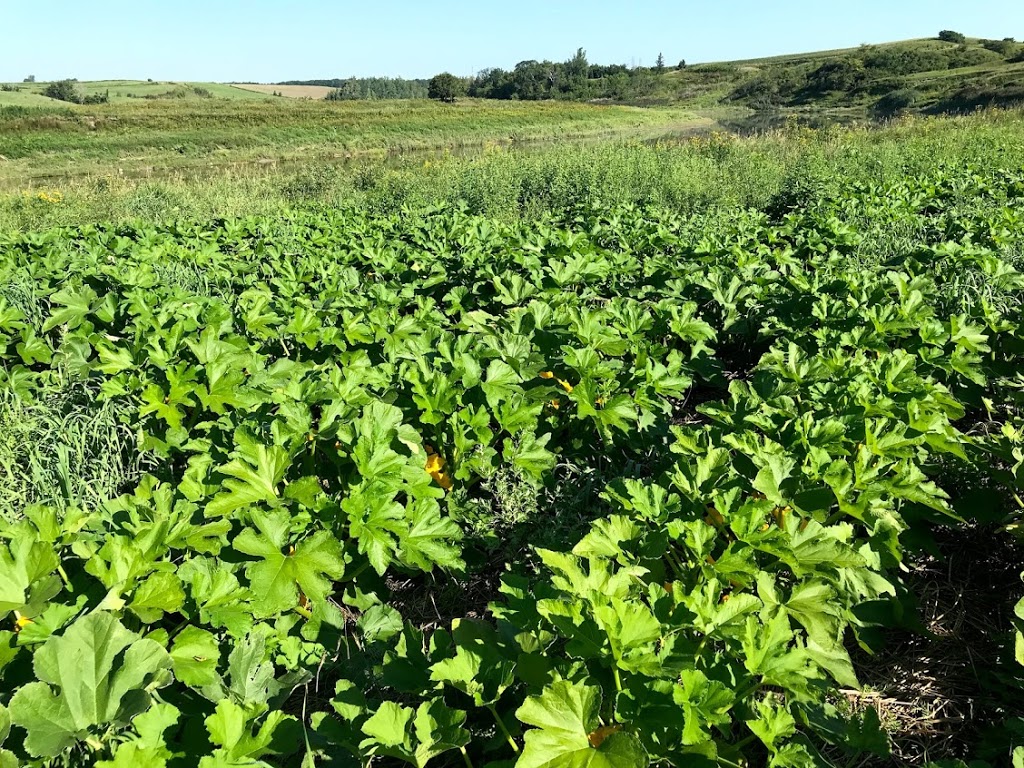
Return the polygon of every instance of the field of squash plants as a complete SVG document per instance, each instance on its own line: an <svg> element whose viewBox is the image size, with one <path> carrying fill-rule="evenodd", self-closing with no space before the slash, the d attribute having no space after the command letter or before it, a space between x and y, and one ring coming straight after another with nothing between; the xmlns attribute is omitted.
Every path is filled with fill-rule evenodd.
<svg viewBox="0 0 1024 768"><path fill-rule="evenodd" d="M583 208L513 225L450 208L382 215L355 208L213 222L90 226L0 236L0 412L52 423L0 447L0 766L96 766L102 768L385 766L496 768L787 767L885 765L889 738L875 708L850 706L840 692L859 689L858 670L890 628L908 624L915 600L904 579L909 554L927 550L935 531L975 526L1007 539L1020 530L1024 475L1024 175L961 166L885 184L850 183L833 195L793 195L771 209L690 216L638 207ZM989 667L1000 670L1008 704L983 757L995 766L1024 764L1019 713L1024 640L1010 632ZM1006 583L1007 623L1024 618L1021 582Z"/></svg>

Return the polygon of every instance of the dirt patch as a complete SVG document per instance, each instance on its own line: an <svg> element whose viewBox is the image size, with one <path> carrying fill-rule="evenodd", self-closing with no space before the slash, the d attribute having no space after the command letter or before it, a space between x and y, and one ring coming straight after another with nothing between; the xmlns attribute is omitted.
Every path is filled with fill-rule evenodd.
<svg viewBox="0 0 1024 768"><path fill-rule="evenodd" d="M1012 608L1023 592L1019 574L1024 568L1024 548L1004 531L976 527L941 531L937 536L939 556L920 556L908 564L907 585L919 601L919 616L927 634L891 631L886 647L876 655L858 654L853 657L864 691L844 691L852 708L875 707L892 741L892 757L885 760L872 759L857 765L875 768L924 764L936 760L971 759L986 742L986 730L999 729L1008 718L1024 715L1020 686L1024 673L1015 663L1010 639Z"/></svg>

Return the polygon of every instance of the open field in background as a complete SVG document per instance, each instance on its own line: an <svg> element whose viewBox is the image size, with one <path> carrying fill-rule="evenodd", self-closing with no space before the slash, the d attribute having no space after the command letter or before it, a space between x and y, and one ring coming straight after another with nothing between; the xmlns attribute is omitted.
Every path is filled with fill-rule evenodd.
<svg viewBox="0 0 1024 768"><path fill-rule="evenodd" d="M102 81L81 81L79 87L84 95L108 95L112 104L129 104L137 101L160 100L208 99L243 100L260 100L271 98L269 94L240 88L235 85L205 82L149 81L139 80L106 80ZM19 89L15 91L0 91L0 107L19 105L43 107L72 107L88 112L96 107L88 105L71 105L51 99L42 94L49 83L37 82L33 83L10 83L6 85Z"/></svg>
<svg viewBox="0 0 1024 768"><path fill-rule="evenodd" d="M841 179L865 181L893 180L910 171L923 171L939 163L969 160L989 168L1024 164L1021 112L1010 110L957 118L906 118L881 127L858 125L812 130L794 125L762 135L746 137L720 133L650 142L626 139L564 144L538 144L519 151L491 142L465 156L441 151L382 157L367 156L345 163L308 153L300 164L228 164L211 167L186 165L153 178L119 175L111 163L100 159L88 165L95 173L29 183L14 181L0 196L0 225L21 229L104 220L199 218L279 212L296 205L319 204L341 207L353 201L384 212L441 201L451 205L464 200L473 212L504 219L543 214L585 200L662 205L691 212L710 206L766 206L775 196L810 185L829 186ZM45 202L38 195L61 194L59 203ZM0 178L14 162L0 163Z"/></svg>
<svg viewBox="0 0 1024 768"><path fill-rule="evenodd" d="M195 157L216 156L206 139L238 131L237 157L307 149L298 136L321 137L340 119L362 143L469 139L512 124L556 136L569 125L638 130L633 110L556 104L348 105L348 110L280 99L207 113L160 105L121 110L140 138L111 118L98 127L22 114L0 119L24 154L6 164L44 167L63 139L96 174L0 194L0 640L0 765L91 768L141 764L467 768L740 768L995 768L1024 763L1024 380L1024 113L1012 110L813 129L793 123L753 138L721 132L657 141L560 142L523 153L494 142L473 157L442 153L256 169L248 163L201 178L191 166L151 180L110 173L130 153L164 158L157 136L193 135ZM130 714L109 693L129 689Z"/></svg>
<svg viewBox="0 0 1024 768"><path fill-rule="evenodd" d="M325 86L317 86L254 84L236 84L232 87L244 90L264 94L274 95L276 93L287 98L291 98L321 100L325 98L336 89Z"/></svg>
<svg viewBox="0 0 1024 768"><path fill-rule="evenodd" d="M13 109L0 112L0 186L31 186L33 177L106 175L258 161L293 160L309 161L339 159L358 153L456 147L494 142L513 143L608 135L642 135L710 124L710 120L678 108L652 110L625 106L599 106L565 102L522 103L463 100L451 105L427 101L319 102L268 97L266 101L221 101L213 108L204 100L168 100L59 109L53 113Z"/></svg>

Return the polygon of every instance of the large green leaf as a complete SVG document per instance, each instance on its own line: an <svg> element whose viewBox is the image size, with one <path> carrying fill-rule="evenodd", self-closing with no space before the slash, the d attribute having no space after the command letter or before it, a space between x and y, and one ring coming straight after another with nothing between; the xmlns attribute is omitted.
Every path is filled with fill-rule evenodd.
<svg viewBox="0 0 1024 768"><path fill-rule="evenodd" d="M229 477L223 483L224 490L206 505L206 516L224 516L239 510L262 504L276 505L280 494L279 488L290 463L289 453L283 448L275 445L267 446L256 440L251 433L241 430L235 434L236 446L233 460L218 468L218 472Z"/></svg>
<svg viewBox="0 0 1024 768"><path fill-rule="evenodd" d="M470 735L462 726L465 720L465 712L447 707L439 698L419 705L416 710L391 702L383 702L374 714L363 723L362 732L367 736L358 746L370 755L394 757L418 768L423 768L435 757L445 752L459 748L469 743Z"/></svg>
<svg viewBox="0 0 1024 768"><path fill-rule="evenodd" d="M80 618L61 636L52 637L36 652L33 665L38 682L29 683L16 692L10 703L12 721L27 730L25 748L31 755L42 757L55 756L78 741L97 734L108 727L123 725L150 705L150 691L170 682L171 658L159 644L130 632L110 613L96 612Z"/></svg>
<svg viewBox="0 0 1024 768"><path fill-rule="evenodd" d="M234 540L233 547L240 552L261 559L246 568L254 598L253 602L257 615L266 616L299 606L299 591L313 602L324 600L332 590L332 582L341 579L345 566L341 543L328 532L319 531L304 539L292 548L288 546L290 523L288 513L282 509L268 512L253 512L252 518L260 533L246 527Z"/></svg>
<svg viewBox="0 0 1024 768"><path fill-rule="evenodd" d="M610 727L610 731L603 731L600 720L601 693L599 688L561 680L545 688L541 695L528 697L516 714L520 722L536 728L526 732L525 747L516 763L516 768L647 768L650 762L647 752L635 735Z"/></svg>

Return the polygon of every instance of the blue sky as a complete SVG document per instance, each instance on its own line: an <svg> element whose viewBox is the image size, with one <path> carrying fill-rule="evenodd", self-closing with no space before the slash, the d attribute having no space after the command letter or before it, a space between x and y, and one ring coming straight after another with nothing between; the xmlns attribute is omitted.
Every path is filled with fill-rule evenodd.
<svg viewBox="0 0 1024 768"><path fill-rule="evenodd" d="M840 4L813 0L739 0L691 2L687 0L516 0L500 3L458 0L366 0L362 2L239 0L51 0L41 3L7 0L0 11L0 80L20 80L31 73L41 80L75 77L80 79L151 78L159 80L248 80L271 82L289 79L378 75L422 77L446 70L465 75L491 65L509 68L524 59L566 59L579 47L586 48L590 62L652 64L660 51L671 64L682 58L693 62L762 56L934 35L941 29L955 29L971 36L1024 38L1024 3L1020 0L854 0Z"/></svg>

